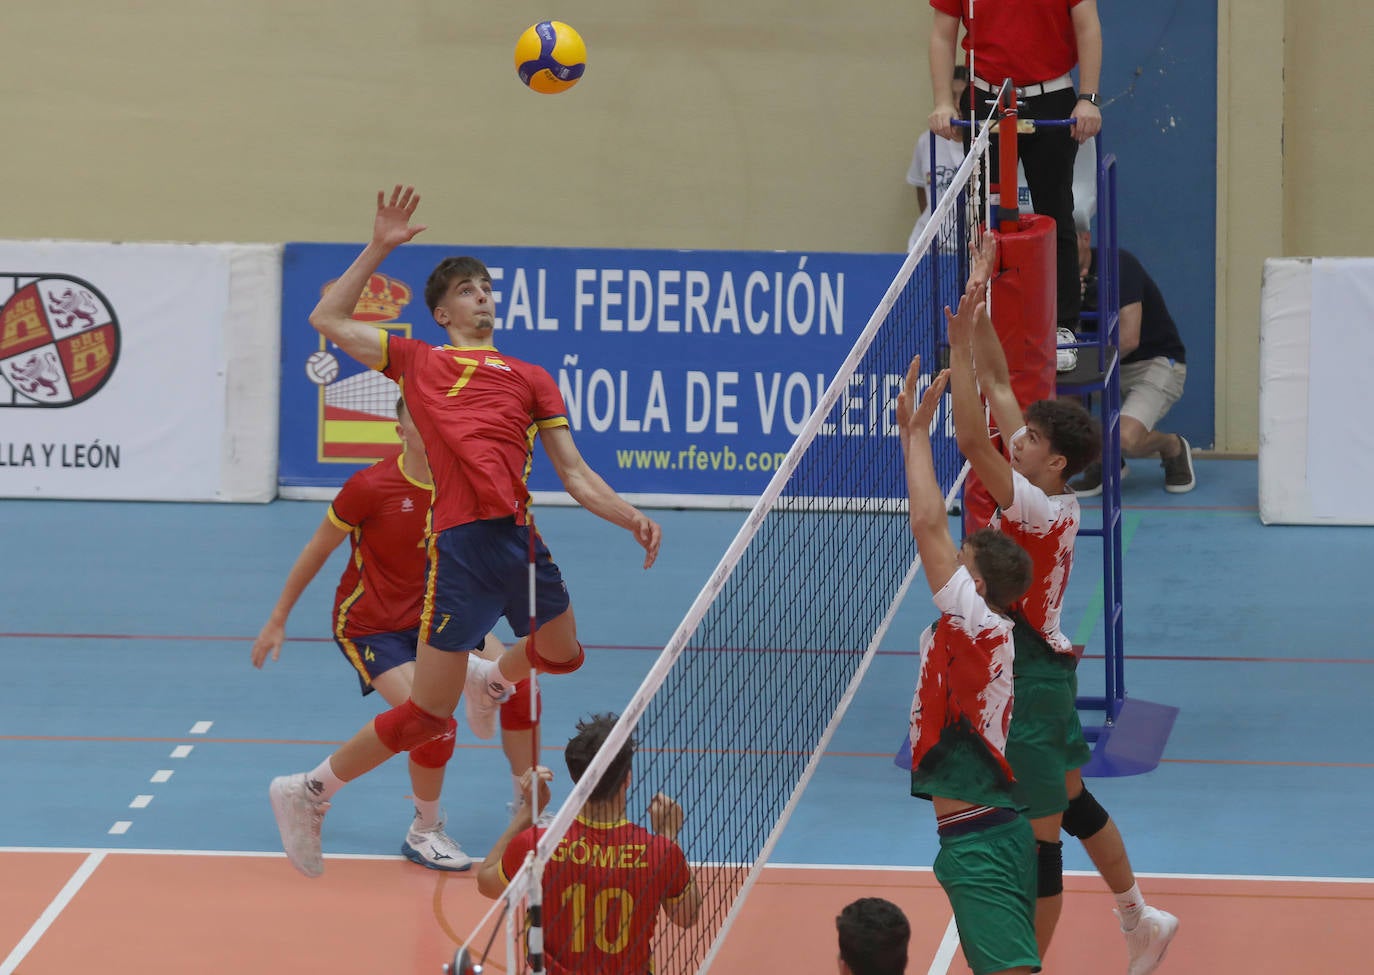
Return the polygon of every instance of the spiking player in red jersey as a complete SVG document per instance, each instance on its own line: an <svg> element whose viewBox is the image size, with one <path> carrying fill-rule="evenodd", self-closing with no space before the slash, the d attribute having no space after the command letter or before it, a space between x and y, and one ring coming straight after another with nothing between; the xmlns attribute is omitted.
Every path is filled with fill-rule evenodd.
<svg viewBox="0 0 1374 975"><path fill-rule="evenodd" d="M628 820L626 798L630 782L634 741L629 739L608 767L545 866L543 876L546 966L551 975L598 975L611 972L652 973L652 942L660 906L671 922L685 928L697 923L702 899L685 856L675 840L684 822L681 805L662 793L654 794L649 809L652 831ZM518 809L505 833L496 842L478 871L478 890L489 898L498 898L538 842L541 830L531 825L529 807ZM581 722L565 749L566 764L574 782L579 781L615 725L616 715L602 714Z"/></svg>
<svg viewBox="0 0 1374 975"><path fill-rule="evenodd" d="M1028 405L1024 418L1011 385L1006 359L986 308L986 288L996 266L996 237L987 232L978 246L968 288L955 315L947 311L954 421L959 448L999 506L991 525L1017 541L1031 556L1034 566L1032 587L1015 608L1015 702L1006 753L1016 775L1018 800L1026 807L1036 839L1038 855L1037 939L1042 957L1048 949L1062 906L1062 830L1078 837L1114 895L1127 947L1129 975L1146 975L1157 967L1177 929L1177 918L1144 902L1117 825L1084 785L1080 769L1091 758L1077 712L1077 659L1060 623L1080 519L1079 501L1067 482L1099 455L1102 433L1088 412L1076 400L1040 400ZM1000 431L1012 431L1010 461L989 437L979 396L980 387Z"/></svg>
<svg viewBox="0 0 1374 975"><path fill-rule="evenodd" d="M936 376L916 405L920 365L918 356L910 364L896 408L909 497L909 518L926 579L941 617L920 637L920 666L910 717L912 795L932 800L941 845L933 869L950 902L964 954L975 975L1021 975L1040 970L1033 925L1035 871L1032 833L1013 796L1013 772L1004 753L1012 707L1012 621L1006 610L1027 591L1031 569L1029 556L1006 536L987 529L971 534L957 549L950 534L944 500L934 472L929 433L949 378L945 372Z"/></svg>
<svg viewBox="0 0 1374 975"><path fill-rule="evenodd" d="M498 702L535 667L546 673L572 673L585 659L565 584L545 545L529 524L527 481L536 434L569 495L593 513L631 532L645 551L645 569L654 564L661 538L660 526L623 500L584 460L574 444L561 394L547 370L498 353L492 342L495 318L490 275L481 261L470 257L447 258L432 271L425 290L426 303L452 344L439 347L395 335L350 318L364 287L389 253L426 229L410 223L420 198L412 188L395 186L389 198L379 191L372 240L344 274L329 287L310 316L312 326L358 361L400 382L427 449L434 482L433 522L415 673L410 699L370 722L312 772L275 778L269 791L288 858L307 877L323 873L320 834L323 808L339 788L398 753L420 747L451 732L456 705L467 684L467 709L473 728L493 725ZM519 638L494 666L471 654L502 615ZM529 642L529 549L535 549L537 647Z"/></svg>
<svg viewBox="0 0 1374 975"><path fill-rule="evenodd" d="M430 508L430 472L423 443L402 398L396 404L401 451L351 475L340 489L320 525L292 566L277 602L252 647L251 658L255 668L280 657L288 614L342 540L350 540L351 554L336 590L331 628L336 644L357 674L363 696L377 690L392 707L406 701L412 687L425 575L425 537ZM454 735L446 735L410 752L410 768L415 815L401 849L404 856L429 868L452 871L468 869L472 861L447 834L440 799L446 764L454 749ZM518 693L502 706L502 742L516 781L537 747L537 730L528 699L530 681L522 681ZM484 652L494 657L505 649L493 634L488 634Z"/></svg>

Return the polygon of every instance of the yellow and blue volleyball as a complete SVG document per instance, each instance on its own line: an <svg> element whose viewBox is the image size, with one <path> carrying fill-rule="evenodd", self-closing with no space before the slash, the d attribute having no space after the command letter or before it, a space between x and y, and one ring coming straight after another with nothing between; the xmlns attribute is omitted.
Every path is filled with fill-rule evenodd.
<svg viewBox="0 0 1374 975"><path fill-rule="evenodd" d="M521 81L531 89L542 94L560 93L575 85L585 72L586 52L585 44L576 30L561 21L543 21L528 28L516 42L514 60Z"/></svg>

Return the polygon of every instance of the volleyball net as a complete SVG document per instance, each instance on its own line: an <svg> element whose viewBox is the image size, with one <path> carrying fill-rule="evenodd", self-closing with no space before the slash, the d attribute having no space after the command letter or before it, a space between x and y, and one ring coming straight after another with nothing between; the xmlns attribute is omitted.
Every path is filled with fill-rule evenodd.
<svg viewBox="0 0 1374 975"><path fill-rule="evenodd" d="M550 971L619 971L613 960L631 938L631 906L654 890L651 864L625 889L589 891L579 898L547 881L550 859L576 862L587 885L596 886L599 868L625 863L626 852L599 847L578 824L576 843L560 843L612 760L632 735L636 744L625 817L649 828L649 801L660 791L679 803L686 814L676 841L689 860L702 905L694 924L679 927L654 902L653 971L673 975L708 972L867 670L920 566L907 516L905 477L895 418L895 404L910 360L920 354L922 389L947 360L943 308L956 306L965 284L969 244L981 221L976 209L990 131L983 126L920 237L833 377L794 444L598 752L497 904L464 948L470 963L513 972L533 971L530 948ZM938 476L951 501L958 490L963 468L946 402L936 419L931 438ZM903 725L894 715L894 745Z"/></svg>

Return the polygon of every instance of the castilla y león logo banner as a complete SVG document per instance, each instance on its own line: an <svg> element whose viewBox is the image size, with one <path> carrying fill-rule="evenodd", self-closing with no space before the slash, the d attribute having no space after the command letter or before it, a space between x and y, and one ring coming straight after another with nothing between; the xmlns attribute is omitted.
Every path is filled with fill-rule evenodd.
<svg viewBox="0 0 1374 975"><path fill-rule="evenodd" d="M0 387L0 406L25 407L67 407L95 396L113 374L119 355L120 337L117 317L104 295L91 283L69 275L4 274L14 291L0 309L0 374L9 388Z"/></svg>

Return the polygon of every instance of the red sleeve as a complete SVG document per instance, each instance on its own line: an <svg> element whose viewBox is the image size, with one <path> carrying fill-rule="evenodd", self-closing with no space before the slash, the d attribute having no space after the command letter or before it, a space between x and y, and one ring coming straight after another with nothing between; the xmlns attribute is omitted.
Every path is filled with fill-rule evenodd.
<svg viewBox="0 0 1374 975"><path fill-rule="evenodd" d="M665 840L661 855L661 871L665 879L664 886L665 898L671 900L681 896L687 889L692 880L692 875L684 853L674 841Z"/></svg>
<svg viewBox="0 0 1374 975"><path fill-rule="evenodd" d="M410 371L418 354L429 347L424 342L387 332L384 348L384 362L377 371L399 383L403 375Z"/></svg>
<svg viewBox="0 0 1374 975"><path fill-rule="evenodd" d="M548 371L535 365L530 371L530 379L533 387L535 400L534 418L539 427L547 426L566 425L566 405L556 382Z"/></svg>
<svg viewBox="0 0 1374 975"><path fill-rule="evenodd" d="M507 884L518 871L524 863L527 853L533 849L537 842L537 830L532 827L524 830L515 836L508 845L502 856L501 865L502 878Z"/></svg>
<svg viewBox="0 0 1374 975"><path fill-rule="evenodd" d="M331 504L328 513L330 520L342 529L348 530L358 527L366 519L372 507L373 498L363 475L369 468L351 475L345 482Z"/></svg>
<svg viewBox="0 0 1374 975"><path fill-rule="evenodd" d="M963 0L929 0L930 6L934 9L949 16L962 20L964 12L963 5Z"/></svg>

